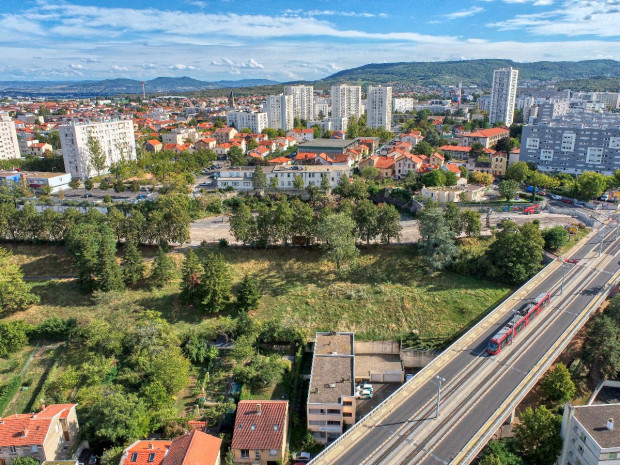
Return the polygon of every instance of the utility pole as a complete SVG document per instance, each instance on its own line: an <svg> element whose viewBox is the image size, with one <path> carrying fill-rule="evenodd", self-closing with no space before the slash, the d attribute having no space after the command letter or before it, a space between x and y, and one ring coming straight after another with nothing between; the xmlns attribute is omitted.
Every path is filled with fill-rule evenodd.
<svg viewBox="0 0 620 465"><path fill-rule="evenodd" d="M565 261L562 265L563 272L561 286L561 290L560 295L563 295L563 291L565 279L566 269L566 264Z"/></svg>
<svg viewBox="0 0 620 465"><path fill-rule="evenodd" d="M434 418L438 418L439 414L440 401L441 397L441 386L442 382L446 382L444 381L446 380L438 375L435 376L438 382L437 398L436 413L436 417Z"/></svg>

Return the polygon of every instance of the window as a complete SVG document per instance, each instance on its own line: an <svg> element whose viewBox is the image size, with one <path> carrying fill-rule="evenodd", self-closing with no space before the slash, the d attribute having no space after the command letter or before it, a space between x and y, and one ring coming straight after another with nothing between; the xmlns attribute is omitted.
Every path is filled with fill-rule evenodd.
<svg viewBox="0 0 620 465"><path fill-rule="evenodd" d="M32 445L31 448L31 452L33 453L37 453L38 451L38 445Z"/></svg>
<svg viewBox="0 0 620 465"><path fill-rule="evenodd" d="M343 405L346 406L352 406L352 401L343 401Z"/></svg>
<svg viewBox="0 0 620 465"><path fill-rule="evenodd" d="M134 452L131 457L131 462L135 462L137 461L138 453Z"/></svg>
<svg viewBox="0 0 620 465"><path fill-rule="evenodd" d="M276 456L278 452L277 450L273 449L271 449L269 454L272 456Z"/></svg>
<svg viewBox="0 0 620 465"><path fill-rule="evenodd" d="M540 160L545 161L551 161L553 158L553 154L554 154L553 150L543 149L540 153Z"/></svg>
<svg viewBox="0 0 620 465"><path fill-rule="evenodd" d="M603 151L603 149L599 147L588 147L587 151L586 162L586 163L597 164L601 163L602 159Z"/></svg>
<svg viewBox="0 0 620 465"><path fill-rule="evenodd" d="M327 412L327 414L340 414L341 412L341 410L337 409L328 409Z"/></svg>
<svg viewBox="0 0 620 465"><path fill-rule="evenodd" d="M255 450L255 458L256 460L260 460L260 450Z"/></svg>
<svg viewBox="0 0 620 465"><path fill-rule="evenodd" d="M343 415L343 417L348 417L348 418L352 417L352 413L348 412L344 412Z"/></svg>
<svg viewBox="0 0 620 465"><path fill-rule="evenodd" d="M339 426L340 424L340 422L338 421L327 421L327 425L335 426Z"/></svg>
<svg viewBox="0 0 620 465"><path fill-rule="evenodd" d="M149 463L153 462L155 457L155 453L151 452L153 453L149 453L148 460Z"/></svg>
<svg viewBox="0 0 620 465"><path fill-rule="evenodd" d="M618 453L616 452L611 452L613 453L609 453L608 458L609 459L617 459Z"/></svg>
<svg viewBox="0 0 620 465"><path fill-rule="evenodd" d="M15 454L16 452L16 447L14 446L9 446L9 451L11 454Z"/></svg>
<svg viewBox="0 0 620 465"><path fill-rule="evenodd" d="M241 450L241 458L249 458L249 450Z"/></svg>

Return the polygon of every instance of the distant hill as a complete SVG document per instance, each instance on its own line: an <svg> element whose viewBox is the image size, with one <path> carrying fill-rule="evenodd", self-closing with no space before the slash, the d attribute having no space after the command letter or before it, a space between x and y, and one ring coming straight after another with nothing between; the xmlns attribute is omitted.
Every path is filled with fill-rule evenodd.
<svg viewBox="0 0 620 465"><path fill-rule="evenodd" d="M130 79L109 79L96 81L92 80L86 81L0 81L0 92L5 94L56 95L64 94L69 95L74 94L78 95L109 96L121 94L131 94L142 93L142 86L141 81ZM196 91L211 89L261 86L278 84L277 81L262 79L249 79L234 81L218 81L214 82L202 81L188 77L160 77L147 81L145 86L147 93L164 93Z"/></svg>
<svg viewBox="0 0 620 465"><path fill-rule="evenodd" d="M476 85L482 87L491 87L494 69L511 66L519 70L519 82L532 81L554 82L597 77L612 78L620 78L620 62L612 60L593 60L574 62L554 62L546 61L526 63L520 63L509 60L482 59L478 60L435 62L417 62L369 64L356 68L340 71L318 82L322 84L352 83L362 85L372 84L397 85L419 85L423 86L442 85L457 85L461 79L464 86ZM620 87L620 80L616 86Z"/></svg>

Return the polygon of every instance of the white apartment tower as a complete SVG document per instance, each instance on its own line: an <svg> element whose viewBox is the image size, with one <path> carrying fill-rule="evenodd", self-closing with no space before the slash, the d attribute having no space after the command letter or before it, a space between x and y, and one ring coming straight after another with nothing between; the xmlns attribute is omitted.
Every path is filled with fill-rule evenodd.
<svg viewBox="0 0 620 465"><path fill-rule="evenodd" d="M370 128L375 129L382 127L389 131L391 130L392 114L392 87L387 87L377 86L379 87L368 86L367 113L367 124Z"/></svg>
<svg viewBox="0 0 620 465"><path fill-rule="evenodd" d="M332 110L332 118L343 118L348 121L349 117L353 115L358 118L362 115L361 92L361 86L338 85L340 86L331 86Z"/></svg>
<svg viewBox="0 0 620 465"><path fill-rule="evenodd" d="M268 125L269 128L278 129L282 129L286 131L292 129L294 125L293 102L292 96L280 94L278 95L271 95L267 96L263 111L267 113Z"/></svg>
<svg viewBox="0 0 620 465"><path fill-rule="evenodd" d="M9 116L3 116L0 119L0 160L20 158L20 153L15 124Z"/></svg>
<svg viewBox="0 0 620 465"><path fill-rule="evenodd" d="M248 128L251 129L252 133L257 134L261 133L264 129L268 127L268 120L267 113L263 112L235 111L227 111L227 126L233 126L239 131L244 128Z"/></svg>
<svg viewBox="0 0 620 465"><path fill-rule="evenodd" d="M59 131L65 167L65 171L71 173L73 178L86 179L94 176L108 173L111 165L123 160L136 160L136 153L133 120L116 119L98 122L72 122L59 126ZM91 152L94 144L89 142L89 138L98 141L101 159Z"/></svg>
<svg viewBox="0 0 620 465"><path fill-rule="evenodd" d="M313 86L297 85L293 86L285 86L284 91L284 95L291 96L292 100L293 113L294 117L308 121L314 119L314 100L313 95L314 91Z"/></svg>
<svg viewBox="0 0 620 465"><path fill-rule="evenodd" d="M508 126L512 124L514 117L514 113L516 98L518 75L518 70L511 68L503 68L494 71L489 115L490 123L503 122Z"/></svg>

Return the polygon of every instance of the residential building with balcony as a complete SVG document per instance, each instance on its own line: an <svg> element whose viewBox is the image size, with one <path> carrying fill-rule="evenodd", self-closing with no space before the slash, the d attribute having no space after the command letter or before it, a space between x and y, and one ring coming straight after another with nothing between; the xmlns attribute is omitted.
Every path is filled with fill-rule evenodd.
<svg viewBox="0 0 620 465"><path fill-rule="evenodd" d="M240 111L227 111L227 126L233 126L239 131L244 128L250 128L253 133L261 133L264 129L268 127L268 120L267 113L262 112Z"/></svg>
<svg viewBox="0 0 620 465"><path fill-rule="evenodd" d="M135 145L133 120L126 120L114 119L98 122L84 122L74 121L59 126L59 131L65 168L74 178L85 179L98 175L107 174L111 165L123 160L136 160L136 149ZM103 161L102 166L97 167L97 154L91 152L92 144L88 144L91 138L97 141Z"/></svg>
<svg viewBox="0 0 620 465"><path fill-rule="evenodd" d="M291 97L291 101L293 114L293 118L299 118L308 121L315 118L314 101L314 90L313 86L297 85L293 86L285 86L284 91L284 95Z"/></svg>
<svg viewBox="0 0 620 465"><path fill-rule="evenodd" d="M281 94L277 95L271 95L267 96L266 101L263 107L263 111L267 114L268 124L268 128L281 129L287 131L293 128L294 124L293 101L293 97L290 95Z"/></svg>
<svg viewBox="0 0 620 465"><path fill-rule="evenodd" d="M374 86L369 86L367 94L367 124L370 128L375 129L382 127L391 132L392 116L392 87Z"/></svg>
<svg viewBox="0 0 620 465"><path fill-rule="evenodd" d="M340 437L346 426L354 424L356 420L354 333L345 332L339 333L335 332L325 333L316 333L315 343L307 405L307 429L312 431L316 442L323 444L328 444Z"/></svg>
<svg viewBox="0 0 620 465"><path fill-rule="evenodd" d="M362 115L361 90L360 86L339 85L331 87L331 97L332 101L331 118L343 118L349 120L350 116L354 116L358 118Z"/></svg>
<svg viewBox="0 0 620 465"><path fill-rule="evenodd" d="M518 76L518 70L511 68L503 68L494 71L493 78L489 116L490 125L499 122L503 122L506 126L510 126L513 122L516 99Z"/></svg>

